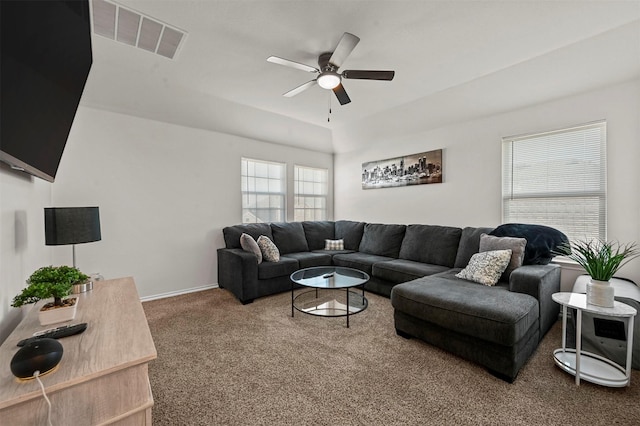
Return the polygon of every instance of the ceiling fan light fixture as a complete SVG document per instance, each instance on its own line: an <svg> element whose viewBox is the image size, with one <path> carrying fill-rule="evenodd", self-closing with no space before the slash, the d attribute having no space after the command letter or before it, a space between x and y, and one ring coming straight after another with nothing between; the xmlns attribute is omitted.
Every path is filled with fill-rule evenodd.
<svg viewBox="0 0 640 426"><path fill-rule="evenodd" d="M324 72L318 76L317 81L318 85L324 89L333 89L341 83L341 79L339 75L334 72L328 71Z"/></svg>

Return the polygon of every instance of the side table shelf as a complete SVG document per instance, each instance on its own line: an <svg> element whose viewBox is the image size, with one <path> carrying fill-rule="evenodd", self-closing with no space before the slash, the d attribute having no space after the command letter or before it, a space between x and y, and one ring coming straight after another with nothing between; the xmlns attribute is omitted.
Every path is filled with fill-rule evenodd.
<svg viewBox="0 0 640 426"><path fill-rule="evenodd" d="M587 352L581 351L580 368L580 378L600 385L612 387L622 387L628 385L629 381L623 368L612 361L601 356ZM565 371L575 376L576 374L576 353L575 349L564 349L561 348L554 351L554 359L557 365Z"/></svg>
<svg viewBox="0 0 640 426"><path fill-rule="evenodd" d="M637 313L636 309L623 303L615 301L613 309L587 304L585 294L562 292L551 295L553 300L562 305L562 348L556 349L553 353L554 360L557 366L576 377L576 385L580 384L581 379L600 385L612 387L622 387L630 385L631 369L631 361L633 342L633 318ZM627 326L627 353L626 366L622 367L613 361L602 356L581 350L582 316L582 311L619 318L625 321ZM576 349L566 348L567 312L568 308L576 309Z"/></svg>

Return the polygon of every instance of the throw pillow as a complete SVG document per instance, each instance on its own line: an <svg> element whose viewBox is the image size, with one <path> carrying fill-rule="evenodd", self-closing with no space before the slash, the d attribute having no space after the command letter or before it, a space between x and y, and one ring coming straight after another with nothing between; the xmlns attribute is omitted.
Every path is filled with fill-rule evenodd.
<svg viewBox="0 0 640 426"><path fill-rule="evenodd" d="M344 240L342 239L334 240L326 239L325 242L325 250L344 250Z"/></svg>
<svg viewBox="0 0 640 426"><path fill-rule="evenodd" d="M257 258L257 262L259 265L262 261L262 253L260 248L257 243L251 235L242 232L240 239L240 244L243 250L254 254Z"/></svg>
<svg viewBox="0 0 640 426"><path fill-rule="evenodd" d="M484 252L488 251L510 249L512 253L511 259L500 279L502 281L506 281L508 282L511 272L522 265L524 258L527 241L525 238L507 237L496 237L483 233L480 238L479 251Z"/></svg>
<svg viewBox="0 0 640 426"><path fill-rule="evenodd" d="M262 235L258 238L257 242L262 254L263 260L269 262L279 262L280 258L280 253L277 247L268 237Z"/></svg>
<svg viewBox="0 0 640 426"><path fill-rule="evenodd" d="M500 237L508 236L513 237L525 238L527 241L523 263L524 265L537 264L548 264L559 252L563 251L563 247L569 244L569 240L565 234L558 230L544 225L511 223L500 225L489 234Z"/></svg>
<svg viewBox="0 0 640 426"><path fill-rule="evenodd" d="M456 277L469 280L483 284L488 286L492 286L496 284L509 263L512 255L511 250L496 250L477 253L472 256L467 267L458 273Z"/></svg>

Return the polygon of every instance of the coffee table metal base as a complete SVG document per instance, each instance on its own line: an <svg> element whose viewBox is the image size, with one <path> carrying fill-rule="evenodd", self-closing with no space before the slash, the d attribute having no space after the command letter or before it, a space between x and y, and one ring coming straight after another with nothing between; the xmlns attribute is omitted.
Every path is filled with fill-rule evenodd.
<svg viewBox="0 0 640 426"><path fill-rule="evenodd" d="M364 287L361 292L352 291L355 288L325 289L313 288L311 289L307 288L300 290L295 295L295 289L292 285L291 295L292 299L292 309L291 314L293 318L295 310L310 315L329 317L346 317L347 325L347 329L350 326L349 321L350 316L361 312L367 308L368 302L364 294Z"/></svg>

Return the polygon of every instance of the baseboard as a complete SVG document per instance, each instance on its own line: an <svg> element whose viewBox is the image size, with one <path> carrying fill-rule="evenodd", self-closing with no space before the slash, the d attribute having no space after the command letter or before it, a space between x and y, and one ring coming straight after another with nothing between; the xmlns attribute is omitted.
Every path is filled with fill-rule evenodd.
<svg viewBox="0 0 640 426"><path fill-rule="evenodd" d="M219 287L218 284L213 284L197 287L196 287L163 293L155 295L147 296L139 298L143 302L161 299L196 292L217 288Z"/></svg>

